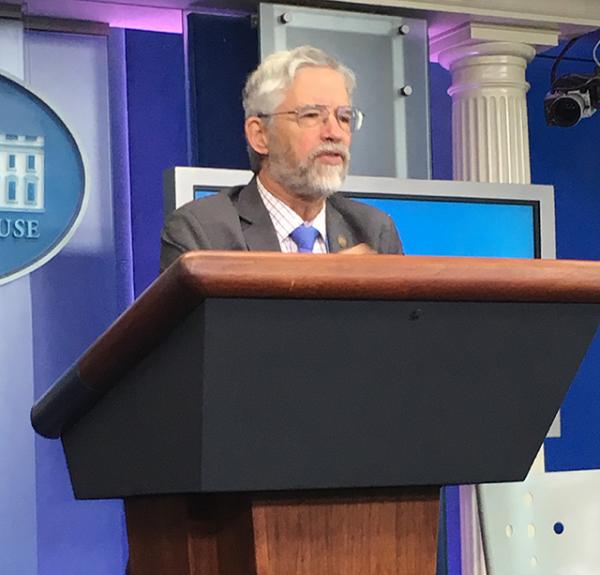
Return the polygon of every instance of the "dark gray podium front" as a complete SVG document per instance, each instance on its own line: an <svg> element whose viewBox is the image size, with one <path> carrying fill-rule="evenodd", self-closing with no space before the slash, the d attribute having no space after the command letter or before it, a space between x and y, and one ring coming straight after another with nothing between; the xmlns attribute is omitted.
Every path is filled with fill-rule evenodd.
<svg viewBox="0 0 600 575"><path fill-rule="evenodd" d="M600 321L600 263L373 256L196 253L182 257L91 347L72 370L33 408L34 425L41 433L62 438L77 498L128 498L128 518L135 573L201 573L274 575L281 573L363 573L376 560L391 573L433 573L437 503L435 487L442 484L511 481L524 479ZM158 550L152 562L140 559L151 544Z"/></svg>

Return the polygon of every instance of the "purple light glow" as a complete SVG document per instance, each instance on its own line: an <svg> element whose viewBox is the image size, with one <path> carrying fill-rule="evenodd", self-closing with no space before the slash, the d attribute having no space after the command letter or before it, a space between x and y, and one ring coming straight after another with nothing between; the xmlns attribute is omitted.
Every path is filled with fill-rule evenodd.
<svg viewBox="0 0 600 575"><path fill-rule="evenodd" d="M29 0L27 6L27 13L31 15L82 20L87 20L107 23L112 27L162 32L177 33L181 34L183 30L183 11L179 9L148 7L136 5L113 4L106 2L101 2L74 0Z"/></svg>

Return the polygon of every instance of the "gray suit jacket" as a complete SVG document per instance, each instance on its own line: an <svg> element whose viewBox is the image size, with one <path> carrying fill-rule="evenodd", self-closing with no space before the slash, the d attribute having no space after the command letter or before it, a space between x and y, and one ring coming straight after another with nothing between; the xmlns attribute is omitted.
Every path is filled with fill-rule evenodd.
<svg viewBox="0 0 600 575"><path fill-rule="evenodd" d="M260 197L254 178L248 185L227 189L218 194L188 203L174 212L167 218L161 236L161 270L165 269L184 252L194 250L228 250L281 251L278 239L269 214ZM360 243L365 243L379 253L397 254L403 251L395 226L390 217L375 208L346 198L337 193L327 199L326 220L329 252L336 252Z"/></svg>

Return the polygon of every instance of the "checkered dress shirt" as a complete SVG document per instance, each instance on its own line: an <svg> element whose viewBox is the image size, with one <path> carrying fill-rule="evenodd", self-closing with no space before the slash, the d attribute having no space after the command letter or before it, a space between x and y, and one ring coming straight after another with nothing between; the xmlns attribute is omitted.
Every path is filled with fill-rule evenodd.
<svg viewBox="0 0 600 575"><path fill-rule="evenodd" d="M316 228L319 233L313 248L313 253L327 253L326 219L325 215L326 211L326 201L317 216L311 221L306 222L293 210L283 202L272 194L264 187L259 178L257 178L257 185L260 196L269 214L277 235L282 252L287 253L298 253L298 248L296 244L289 235L293 231L302 224L311 225Z"/></svg>

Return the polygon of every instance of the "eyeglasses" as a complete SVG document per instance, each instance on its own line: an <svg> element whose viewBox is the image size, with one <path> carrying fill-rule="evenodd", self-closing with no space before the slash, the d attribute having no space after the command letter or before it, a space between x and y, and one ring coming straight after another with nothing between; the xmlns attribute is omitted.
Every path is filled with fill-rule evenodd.
<svg viewBox="0 0 600 575"><path fill-rule="evenodd" d="M301 107L295 110L278 112L267 114L257 114L258 117L265 118L283 115L294 115L298 126L302 128L313 128L328 121L331 111L330 107L323 105L312 105ZM349 106L341 106L333 109L333 113L340 127L347 132L355 132L361 129L364 118L364 113L357 108Z"/></svg>

